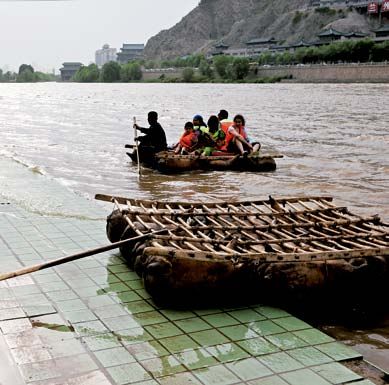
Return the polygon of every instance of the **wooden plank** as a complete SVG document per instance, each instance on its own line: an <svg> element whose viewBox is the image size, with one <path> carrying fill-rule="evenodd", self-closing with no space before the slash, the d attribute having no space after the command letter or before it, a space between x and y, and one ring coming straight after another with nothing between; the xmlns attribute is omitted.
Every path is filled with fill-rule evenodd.
<svg viewBox="0 0 389 385"><path fill-rule="evenodd" d="M113 202L113 199L115 199L121 204L127 204L127 200L128 201L135 205L142 203L151 208L155 203L157 206L164 204L163 202L157 202L145 200L139 200L122 197L115 196L103 194L96 194L94 199L109 202ZM310 197L284 197L274 198L278 203L282 204L285 202L290 202L292 203L300 201L308 201L313 199L318 200L331 201L334 199L329 196L312 196ZM193 203L183 202L178 202L167 202L171 205L176 206L180 205L187 208L190 207L200 207L204 205L204 203L198 202ZM230 202L233 204L251 205L252 204L260 204L263 202L268 202L268 200L256 200L252 201L244 201ZM207 207L213 207L217 204L222 205L226 205L226 202L221 201L217 202L206 203ZM336 206L330 208L336 208Z"/></svg>
<svg viewBox="0 0 389 385"><path fill-rule="evenodd" d="M366 258L378 256L385 257L389 257L389 247L382 248L360 249L349 251L337 251L307 252L303 254L295 253L288 253L281 255L274 253L251 253L238 255L225 253L214 254L206 252L193 252L190 250L174 250L167 248L154 248L156 249L146 248L145 251L145 255L155 255L164 256L168 258L186 258L211 261L223 261L226 263L231 263L231 257L234 263L236 263L253 260L262 263L277 263L294 262L298 263L303 262L327 261L343 259Z"/></svg>
<svg viewBox="0 0 389 385"><path fill-rule="evenodd" d="M309 217L313 217L316 221L310 221L312 224L318 221L324 222L324 219L316 216L315 214L320 214L321 212L334 211L334 209L318 209L310 211L303 211L286 213L274 212L270 213L248 212L238 212L223 210L222 206L218 205L216 210L211 211L207 212L201 211L184 211L186 212L172 210L172 211L163 210L156 213L153 211L143 211L138 209L129 211L129 215L141 215L145 216L152 215L169 215L172 217L184 217L207 216L219 216L252 217L263 217L278 218L282 220L283 218L288 219L289 216L300 216L304 215ZM355 217L361 219L372 222L376 217L371 217L363 218ZM337 217L331 217L335 221ZM308 218L304 218L304 220L309 220ZM346 222L349 218L343 221ZM339 208L340 210L343 208Z"/></svg>
<svg viewBox="0 0 389 385"><path fill-rule="evenodd" d="M337 228L330 227L336 225L350 225L354 223L365 223L360 219L356 219L353 221L344 221L344 220L336 222L332 221L328 222L320 222L320 227L312 223L301 223L297 225L293 224L277 224L245 226L240 225L240 226L225 220L224 218L218 218L225 224L223 225L216 221L215 218L208 217L208 220L213 223L213 225L201 226L190 226L191 231L200 230L213 230L226 231L230 230L237 231L247 230L264 232L268 233L275 229L288 229L307 232L308 230L312 233L318 233L320 229L339 235L339 231L335 231L336 229L345 230L342 228ZM167 217L163 217L164 219L169 221L170 224L178 228L182 228L182 225ZM154 222L155 217L151 215L151 217ZM166 226L161 221L161 226ZM265 233L257 233L261 235ZM369 236L373 236L370 232ZM383 236L386 234L382 234L379 236ZM355 236L354 232L352 235Z"/></svg>
<svg viewBox="0 0 389 385"><path fill-rule="evenodd" d="M131 243L134 243L151 238L160 233L165 232L165 230L160 230L153 233L142 234L138 236L123 240L118 242L92 249L91 249L74 254L55 259L31 266L22 268L18 270L10 272L0 274L0 281L6 280L12 278L28 274L45 269L60 265L69 262L77 260L94 255L98 254L125 246Z"/></svg>
<svg viewBox="0 0 389 385"><path fill-rule="evenodd" d="M244 240L240 239L236 241L240 245L259 245L271 243L280 244L287 242L292 242L297 244L296 247L303 242L333 242L347 240L351 241L355 240L359 242L366 242L366 245L356 245L360 248L365 248L367 245L370 248L378 248L388 246L388 243L383 242L382 243L372 243L377 241L371 240L371 235L366 234L357 238L352 235L324 236L318 236L314 237L310 236L306 237L285 237L285 234L279 233L284 236L280 238L273 237L269 234L262 234L269 237L268 239L252 239L252 236L246 236L251 240ZM229 240L221 239L212 239L203 234L204 238L199 238L195 233L188 237L178 236L173 233L170 235L161 235L155 236L156 239L163 240L188 241L189 242L200 242L208 241L215 244L228 244ZM340 245L339 245L340 250L341 249L353 250ZM332 247L331 250L335 250Z"/></svg>

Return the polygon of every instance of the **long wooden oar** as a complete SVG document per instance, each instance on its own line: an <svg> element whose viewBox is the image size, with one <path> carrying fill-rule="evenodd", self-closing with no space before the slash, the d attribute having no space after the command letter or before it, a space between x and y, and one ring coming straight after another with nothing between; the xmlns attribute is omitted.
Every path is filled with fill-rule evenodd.
<svg viewBox="0 0 389 385"><path fill-rule="evenodd" d="M138 172L138 176L141 177L141 172L140 159L139 150L139 146L137 138L136 120L136 118L134 115L133 119L134 129L134 137L136 148L137 156Z"/></svg>
<svg viewBox="0 0 389 385"><path fill-rule="evenodd" d="M161 233L166 233L167 230L159 230L151 233L146 234L127 239L121 241L97 248L88 250L75 254L70 255L39 264L34 265L27 267L11 272L0 274L0 281L34 272L55 266L68 262L80 259L86 257L101 253L107 251L118 248L129 243L140 241Z"/></svg>

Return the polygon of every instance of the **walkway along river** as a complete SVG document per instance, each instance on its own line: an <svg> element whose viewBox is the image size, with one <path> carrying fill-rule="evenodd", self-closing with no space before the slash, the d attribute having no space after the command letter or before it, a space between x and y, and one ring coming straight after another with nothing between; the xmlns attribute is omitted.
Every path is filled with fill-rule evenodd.
<svg viewBox="0 0 389 385"><path fill-rule="evenodd" d="M263 85L151 84L2 84L0 88L0 158L10 160L19 168L21 163L32 173L41 173L47 178L57 180L72 192L92 199L96 192L147 199L192 200L201 201L255 199L286 195L333 195L337 204L347 206L354 212L363 215L379 214L385 222L389 222L389 140L387 120L385 114L389 99L389 85L371 84L285 84ZM168 176L144 169L142 179L137 178L137 168L130 164L124 150L124 144L133 142L132 116L136 116L140 125L146 125L146 114L150 109L158 110L170 144L177 141L185 123L199 112L206 117L217 112L222 108L229 110L231 115L241 113L246 117L249 136L262 142L264 150L279 150L286 158L278 160L278 170L271 174L200 172L176 176ZM389 333L388 318L366 328L323 326L327 332L347 341L371 360L389 371ZM34 197L26 195L22 185L29 182L11 170L0 169L0 194L5 199L10 199L29 211L46 215L76 215L64 207L58 207L54 196L48 201L40 190L33 190Z"/></svg>

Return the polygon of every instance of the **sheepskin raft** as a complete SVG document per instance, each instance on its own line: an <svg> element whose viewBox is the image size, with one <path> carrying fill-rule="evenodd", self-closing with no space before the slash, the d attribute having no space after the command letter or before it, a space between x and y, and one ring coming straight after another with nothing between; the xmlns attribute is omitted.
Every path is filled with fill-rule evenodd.
<svg viewBox="0 0 389 385"><path fill-rule="evenodd" d="M107 236L113 242L162 229L167 233L153 236L147 240L121 250L129 265L143 278L146 290L155 298L167 302L189 301L193 299L226 298L255 298L261 300L273 299L285 301L309 297L314 299L324 295L339 299L366 295L373 290L387 290L389 279L389 241L388 224L382 223L378 216L363 217L350 213L347 208L334 205L331 196L285 198L240 202L200 203L176 202L156 202L103 195L96 195L96 199L113 202L116 208L107 219Z"/></svg>
<svg viewBox="0 0 389 385"><path fill-rule="evenodd" d="M164 174L174 174L188 172L196 170L209 171L239 171L266 172L275 171L277 167L275 159L284 157L280 154L251 154L246 157L241 155L222 153L218 155L207 156L193 155L179 155L166 151L160 152L155 154L144 148L141 158L141 163L158 171ZM137 154L135 149L132 153L127 153L134 163L137 163Z"/></svg>

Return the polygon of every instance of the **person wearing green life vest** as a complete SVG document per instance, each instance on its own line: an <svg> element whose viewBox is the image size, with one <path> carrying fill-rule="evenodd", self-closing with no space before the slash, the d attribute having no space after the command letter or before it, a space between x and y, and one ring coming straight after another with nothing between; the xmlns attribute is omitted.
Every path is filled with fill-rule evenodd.
<svg viewBox="0 0 389 385"><path fill-rule="evenodd" d="M225 139L225 134L221 128L218 117L214 115L211 115L207 123L208 127L208 135L207 133L208 144L203 150L202 155L207 156L211 156L214 151L220 151L224 145Z"/></svg>
<svg viewBox="0 0 389 385"><path fill-rule="evenodd" d="M197 131L208 133L208 129L207 125L204 121L202 116L198 114L196 114L193 118L193 122L194 130Z"/></svg>
<svg viewBox="0 0 389 385"><path fill-rule="evenodd" d="M203 150L203 149L208 143L209 142L208 137L209 130L206 123L204 121L202 116L198 114L196 114L193 118L194 133L195 131L197 138L197 143L196 148L194 152L196 154L201 154Z"/></svg>

